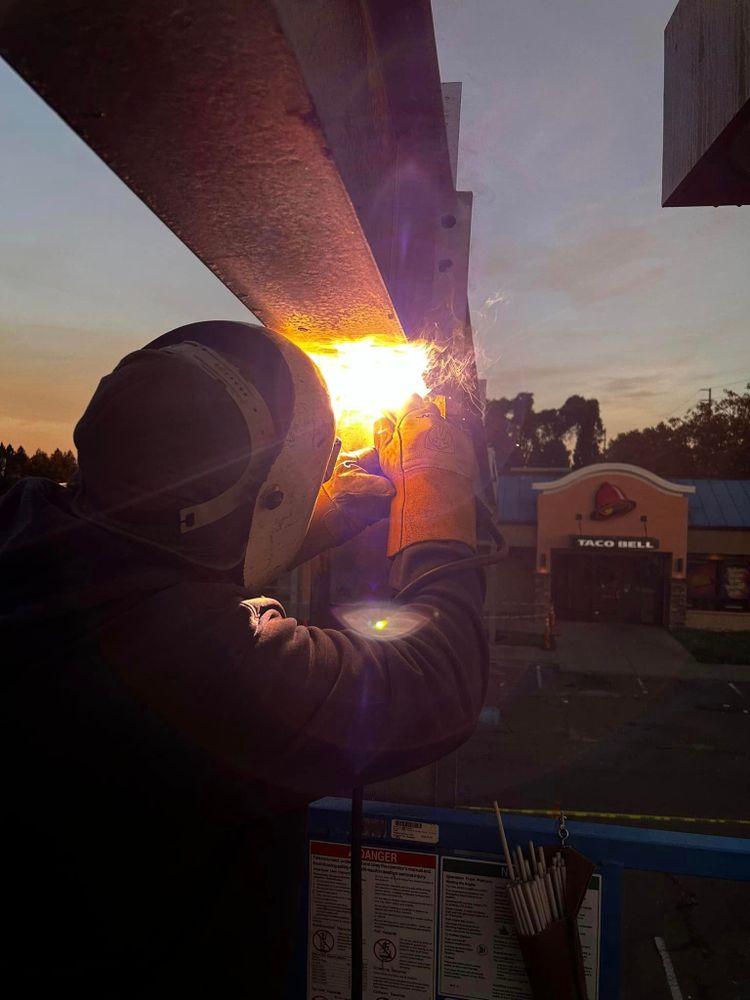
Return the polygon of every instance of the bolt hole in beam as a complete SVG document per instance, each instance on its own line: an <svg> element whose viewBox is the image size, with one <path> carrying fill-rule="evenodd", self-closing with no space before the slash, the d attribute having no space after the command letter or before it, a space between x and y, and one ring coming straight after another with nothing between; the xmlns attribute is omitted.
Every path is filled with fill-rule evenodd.
<svg viewBox="0 0 750 1000"><path fill-rule="evenodd" d="M446 229L454 228L457 222L456 216L451 214L447 214L442 216L441 221L441 226Z"/></svg>
<svg viewBox="0 0 750 1000"><path fill-rule="evenodd" d="M453 260L445 258L439 261L438 265L438 269L441 273L445 273L453 267Z"/></svg>

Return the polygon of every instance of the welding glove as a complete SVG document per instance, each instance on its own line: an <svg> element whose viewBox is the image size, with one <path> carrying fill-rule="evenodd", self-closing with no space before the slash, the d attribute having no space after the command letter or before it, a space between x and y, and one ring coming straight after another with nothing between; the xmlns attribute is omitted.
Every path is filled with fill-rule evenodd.
<svg viewBox="0 0 750 1000"><path fill-rule="evenodd" d="M445 420L434 404L414 394L401 412L383 417L375 426L375 443L382 471L396 487L391 506L387 555L393 556L410 545L425 541L459 541L476 548L475 482L477 470L472 441L464 431Z"/></svg>
<svg viewBox="0 0 750 1000"><path fill-rule="evenodd" d="M321 486L304 543L295 561L295 565L302 563L325 550L343 543L370 525L388 517L395 490L390 480L381 475L376 448L367 448L356 452L342 453L329 480Z"/></svg>

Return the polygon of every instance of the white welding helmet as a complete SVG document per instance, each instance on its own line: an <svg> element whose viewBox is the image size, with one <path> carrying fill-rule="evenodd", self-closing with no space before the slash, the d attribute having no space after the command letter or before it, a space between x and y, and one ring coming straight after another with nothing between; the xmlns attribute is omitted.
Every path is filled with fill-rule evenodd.
<svg viewBox="0 0 750 1000"><path fill-rule="evenodd" d="M78 509L108 526L170 551L195 564L226 571L242 564L244 584L257 594L293 563L304 539L321 484L330 474L336 455L335 423L325 383L311 359L287 338L253 324L217 320L180 327L125 358L101 384L75 431L81 474Z"/></svg>
<svg viewBox="0 0 750 1000"><path fill-rule="evenodd" d="M319 370L305 353L283 336L269 334L286 363L291 377L294 401L290 423L278 454L257 494L245 554L243 576L246 586L258 591L291 565L301 547L309 526L314 507L321 485L332 473L339 445L336 440L335 421L328 392Z"/></svg>

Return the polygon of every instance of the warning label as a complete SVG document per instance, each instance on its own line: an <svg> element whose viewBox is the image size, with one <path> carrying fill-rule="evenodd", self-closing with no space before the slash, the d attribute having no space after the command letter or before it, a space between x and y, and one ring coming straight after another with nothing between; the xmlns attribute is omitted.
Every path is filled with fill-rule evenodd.
<svg viewBox="0 0 750 1000"><path fill-rule="evenodd" d="M527 1000L532 996L518 944L507 892L507 872L503 864L465 859L444 858L442 864L442 905L440 950L439 993L457 1000ZM601 876L593 875L579 917L579 922L586 975L588 1000L598 1000L598 960Z"/></svg>
<svg viewBox="0 0 750 1000"><path fill-rule="evenodd" d="M362 847L363 981L365 1000L433 1000L435 988L435 933L436 929L437 859L434 855L379 847ZM350 882L350 849L347 845L312 841L310 845L310 878L308 934L308 1000L349 1000L351 975Z"/></svg>
<svg viewBox="0 0 750 1000"><path fill-rule="evenodd" d="M409 840L422 843L437 844L439 840L439 825L430 823L397 819L393 818L391 822L391 837L395 840Z"/></svg>

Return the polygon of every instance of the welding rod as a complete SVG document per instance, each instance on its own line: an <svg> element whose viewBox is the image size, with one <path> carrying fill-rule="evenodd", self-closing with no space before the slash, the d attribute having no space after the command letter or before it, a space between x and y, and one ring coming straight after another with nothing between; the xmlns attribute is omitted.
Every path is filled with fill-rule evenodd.
<svg viewBox="0 0 750 1000"><path fill-rule="evenodd" d="M530 935L535 934L535 927L523 892L521 888L521 884L517 883L515 886L516 897L519 903L519 907L524 917Z"/></svg>
<svg viewBox="0 0 750 1000"><path fill-rule="evenodd" d="M517 927L523 935L530 936L533 932L529 922L522 907L522 901L517 893L518 885L513 885L509 887L509 897L513 911Z"/></svg>
<svg viewBox="0 0 750 1000"><path fill-rule="evenodd" d="M534 876L537 876L539 873L538 861L535 848L534 847L533 841L529 841L529 854L531 861L531 866Z"/></svg>
<svg viewBox="0 0 750 1000"><path fill-rule="evenodd" d="M509 877L511 881L515 881L515 872L511 858L507 840L501 815L497 801L495 799L494 806L500 837Z"/></svg>
<svg viewBox="0 0 750 1000"><path fill-rule="evenodd" d="M520 884L524 893L528 909L532 917L534 928L537 933L541 932L543 928L542 920L536 906L534 895L531 887L528 882L524 882Z"/></svg>
<svg viewBox="0 0 750 1000"><path fill-rule="evenodd" d="M548 906L545 893L538 879L533 879L532 885L537 898L539 909L544 921L544 927L548 926L551 921L551 913Z"/></svg>
<svg viewBox="0 0 750 1000"><path fill-rule="evenodd" d="M543 850L540 846L538 849L538 863L542 874L546 874L547 870L546 861Z"/></svg>
<svg viewBox="0 0 750 1000"><path fill-rule="evenodd" d="M567 911L566 900L566 871L565 856L559 851L552 855L548 864L543 849L534 845L533 841L528 841L528 860L519 845L509 847L498 803L494 801L494 807L510 882L507 888L512 912L517 929L521 935L534 935L542 932L554 922L563 919Z"/></svg>
<svg viewBox="0 0 750 1000"><path fill-rule="evenodd" d="M559 910L563 913L565 912L564 897L559 871L559 866L554 866L552 872L552 879L555 891L555 894Z"/></svg>
<svg viewBox="0 0 750 1000"><path fill-rule="evenodd" d="M526 871L523 856L520 847L516 846L513 850L518 868L520 880L524 882L526 881Z"/></svg>

